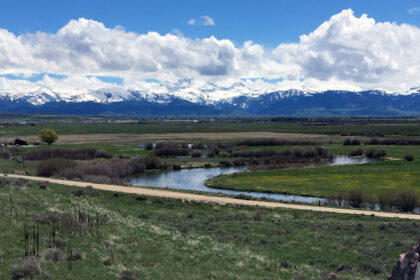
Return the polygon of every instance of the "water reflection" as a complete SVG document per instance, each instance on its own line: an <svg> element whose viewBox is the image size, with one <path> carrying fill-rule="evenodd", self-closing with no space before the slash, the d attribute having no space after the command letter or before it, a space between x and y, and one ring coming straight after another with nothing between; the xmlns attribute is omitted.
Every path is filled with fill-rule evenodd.
<svg viewBox="0 0 420 280"><path fill-rule="evenodd" d="M322 204L326 203L328 201L323 198L294 195L253 192L218 189L208 187L205 185L205 181L210 178L223 174L228 174L242 171L246 169L246 167L218 167L216 168L206 168L188 169L159 173L135 178L131 180L131 185L136 186L144 186L176 189L198 191L213 193L219 193L231 195L243 195L255 198L263 198L288 202L296 202ZM370 160L363 158L336 157L335 159L327 164L332 165L338 165L361 164L370 162Z"/></svg>
<svg viewBox="0 0 420 280"><path fill-rule="evenodd" d="M273 194L268 193L250 192L229 190L210 188L205 185L205 181L210 178L223 174L228 174L242 171L246 169L246 167L219 167L217 168L207 168L187 169L156 174L149 175L137 178L131 180L131 184L134 186L143 186L169 188L184 190L189 190L232 195L244 195L255 198L264 198L282 201L310 203L323 203L325 199L314 197L308 197L295 195Z"/></svg>

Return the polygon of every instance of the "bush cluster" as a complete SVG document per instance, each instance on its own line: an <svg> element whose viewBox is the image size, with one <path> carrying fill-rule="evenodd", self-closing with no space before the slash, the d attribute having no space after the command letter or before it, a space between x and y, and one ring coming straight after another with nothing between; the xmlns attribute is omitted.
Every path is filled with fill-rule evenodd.
<svg viewBox="0 0 420 280"><path fill-rule="evenodd" d="M38 149L26 152L22 155L22 159L31 161L32 160L43 160L55 158L77 160L91 160L97 158L111 158L112 156L104 152L98 151L93 148L69 149L54 148L52 149Z"/></svg>
<svg viewBox="0 0 420 280"><path fill-rule="evenodd" d="M151 154L144 158L134 159L112 158L114 159L96 159L90 162L77 164L76 162L71 160L51 159L45 160L40 162L37 167L37 174L40 176L49 177L53 176L64 177L70 179L78 179L90 181L94 181L108 183L112 182L117 183L121 182L121 179L138 174L144 173L147 168L147 170L156 169L167 169L166 165L161 163L158 157Z"/></svg>
<svg viewBox="0 0 420 280"><path fill-rule="evenodd" d="M9 148L5 147L1 147L3 148L0 148L0 158L3 159L10 159L12 156L12 152Z"/></svg>
<svg viewBox="0 0 420 280"><path fill-rule="evenodd" d="M11 272L12 278L14 280L20 279L23 278L31 278L31 279L42 275L43 271L39 262L35 257L25 257L22 263L14 265Z"/></svg>
<svg viewBox="0 0 420 280"><path fill-rule="evenodd" d="M174 146L158 146L154 151L154 155L161 157L181 156L189 155L188 154L189 152L187 148L181 148Z"/></svg>
<svg viewBox="0 0 420 280"><path fill-rule="evenodd" d="M48 159L40 162L37 166L37 174L38 176L49 177L53 176L59 172L66 169L76 167L76 162L75 162L71 160L64 160L53 158L52 159Z"/></svg>
<svg viewBox="0 0 420 280"><path fill-rule="evenodd" d="M115 178L116 179L124 178L133 175L145 172L145 164L141 161L136 160L114 159L109 160L101 160L88 163L83 165L65 169L56 174L61 177L70 178L88 179L87 176L100 176L109 177L113 182Z"/></svg>
<svg viewBox="0 0 420 280"><path fill-rule="evenodd" d="M417 199L417 194L412 190L401 190L399 191L389 191L383 192L378 195L378 201L381 209L385 210L391 208L395 208L400 211L407 212L413 211L416 207L418 202Z"/></svg>
<svg viewBox="0 0 420 280"><path fill-rule="evenodd" d="M360 145L361 143L361 141L360 140L355 138L351 139L352 138L347 138L343 141L343 145Z"/></svg>
<svg viewBox="0 0 420 280"><path fill-rule="evenodd" d="M198 158L202 157L202 152L197 150L196 150L192 152L191 151L191 156L194 158Z"/></svg>
<svg viewBox="0 0 420 280"><path fill-rule="evenodd" d="M385 149L373 148L368 148L370 149L366 149L364 153L367 158L377 159L385 157L386 155L387 154Z"/></svg>
<svg viewBox="0 0 420 280"><path fill-rule="evenodd" d="M248 165L253 169L277 169L295 166L303 166L309 163L313 163L320 162L324 160L331 159L332 155L326 149L320 148L309 148L299 148L289 149L277 152L272 150L261 150L253 151L245 150L232 152L229 156L238 158L233 161L234 166Z"/></svg>
<svg viewBox="0 0 420 280"><path fill-rule="evenodd" d="M400 138L394 139L381 139L373 138L371 139L364 144L369 145L420 145L420 139L404 139Z"/></svg>
<svg viewBox="0 0 420 280"><path fill-rule="evenodd" d="M361 148L357 148L352 150L351 150L348 155L348 156L352 157L361 156L363 155L363 149Z"/></svg>
<svg viewBox="0 0 420 280"><path fill-rule="evenodd" d="M350 191L349 192L345 197L345 200L347 200L350 206L355 208L359 208L361 207L363 202L364 202L364 196L363 192L359 189L355 189Z"/></svg>

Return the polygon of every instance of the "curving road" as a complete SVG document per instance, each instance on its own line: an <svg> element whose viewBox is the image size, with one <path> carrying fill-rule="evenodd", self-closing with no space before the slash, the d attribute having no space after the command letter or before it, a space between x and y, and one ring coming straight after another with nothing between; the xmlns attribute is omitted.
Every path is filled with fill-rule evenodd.
<svg viewBox="0 0 420 280"><path fill-rule="evenodd" d="M54 183L64 185L82 187L90 187L101 190L126 193L167 198L187 200L188 201L209 202L223 205L228 204L254 206L272 208L279 208L325 212L341 214L370 215L381 217L407 219L420 220L420 215L414 214L395 213L374 211L327 207L307 205L292 204L277 202L259 201L238 199L229 197L225 197L177 192L166 190L137 187L130 187L118 185L102 184L68 180L57 179L31 176L9 174L7 177L14 178L18 178L36 181ZM0 174L0 177L5 177L5 174Z"/></svg>

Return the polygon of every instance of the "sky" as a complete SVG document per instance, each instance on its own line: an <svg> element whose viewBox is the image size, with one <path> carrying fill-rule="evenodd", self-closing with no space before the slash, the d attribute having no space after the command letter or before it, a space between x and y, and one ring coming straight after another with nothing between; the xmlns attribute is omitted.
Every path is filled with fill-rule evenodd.
<svg viewBox="0 0 420 280"><path fill-rule="evenodd" d="M172 82L183 79L225 84L245 80L263 85L269 83L284 88L297 87L343 89L384 89L392 91L406 91L411 88L420 86L420 1L407 0L395 1L384 0L344 1L329 0L257 1L244 0L240 1L158 1L75 0L71 1L22 0L6 1L0 0L0 91L27 91L44 89L65 91L102 88L116 85L134 89L152 90L157 82Z"/></svg>

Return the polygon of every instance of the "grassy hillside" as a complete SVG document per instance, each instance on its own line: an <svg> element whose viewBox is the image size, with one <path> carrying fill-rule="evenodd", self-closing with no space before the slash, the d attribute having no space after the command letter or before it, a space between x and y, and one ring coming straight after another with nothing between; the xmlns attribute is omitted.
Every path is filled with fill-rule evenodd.
<svg viewBox="0 0 420 280"><path fill-rule="evenodd" d="M40 273L35 279L61 279L283 279L333 279L334 275L342 279L383 279L390 273L399 253L406 251L420 234L420 223L411 221L359 216L328 214L299 211L252 208L229 205L224 206L148 197L143 197L56 185L48 185L19 180L9 181L1 180L0 195L0 279L8 279L20 272ZM33 231L39 232L39 248L35 248L35 256L23 266L25 250L25 226L28 231L28 256L33 254Z"/></svg>

